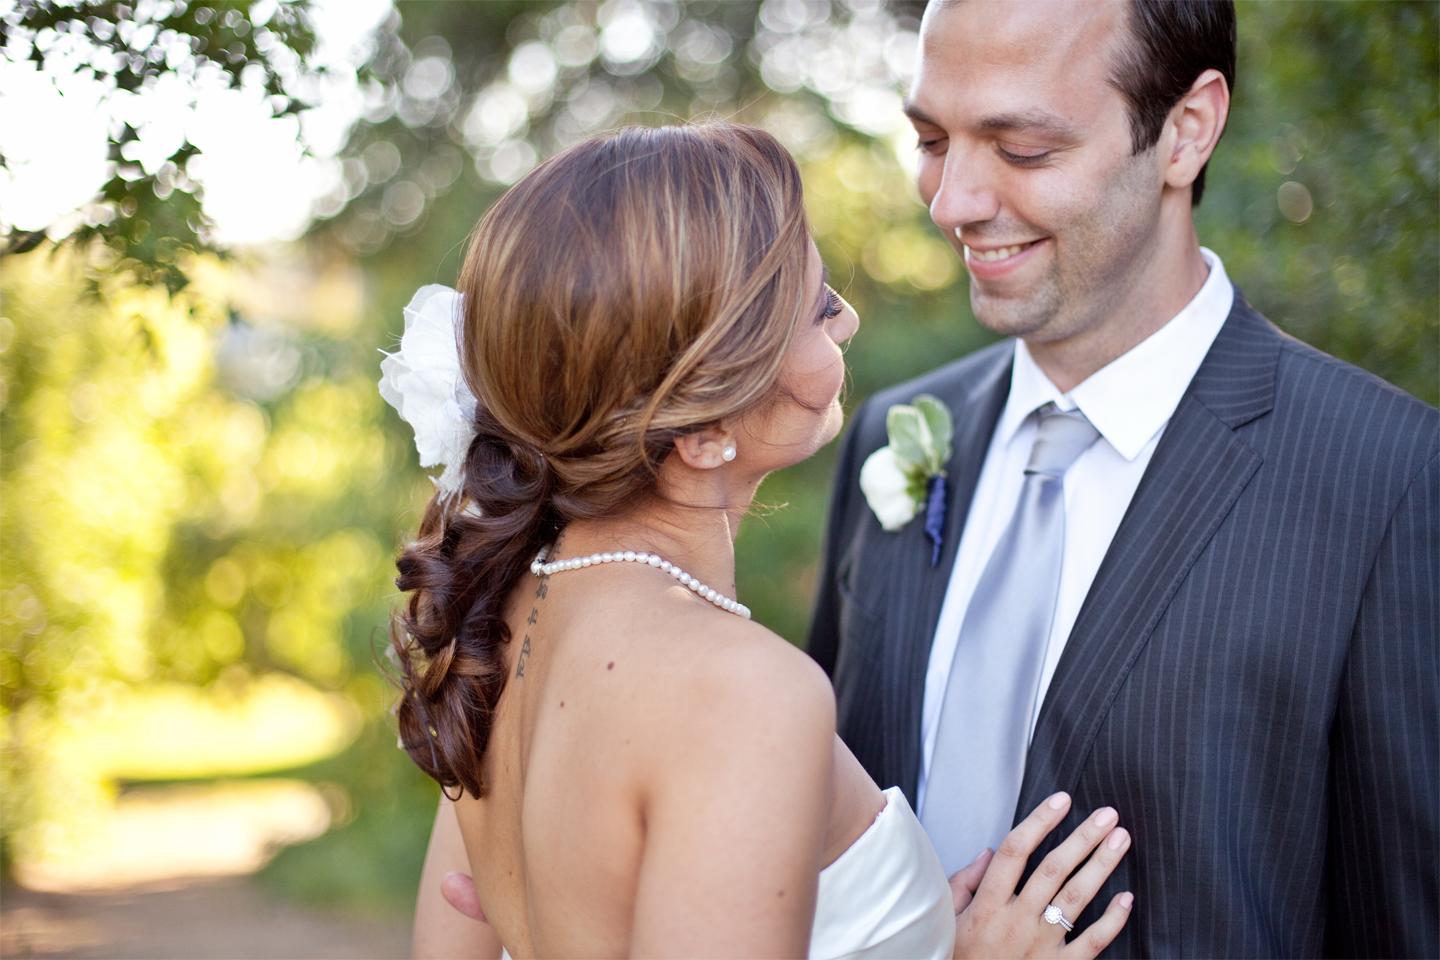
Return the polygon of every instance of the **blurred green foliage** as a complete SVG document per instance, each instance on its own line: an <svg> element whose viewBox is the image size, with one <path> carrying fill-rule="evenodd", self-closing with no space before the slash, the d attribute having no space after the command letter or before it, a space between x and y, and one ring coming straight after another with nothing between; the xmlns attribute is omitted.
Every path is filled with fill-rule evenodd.
<svg viewBox="0 0 1440 960"><path fill-rule="evenodd" d="M78 735L95 741L134 691L177 682L205 688L224 701L255 695L274 674L288 674L322 690L340 692L370 723L384 723L388 695L374 668L373 644L393 593L389 556L422 481L404 466L409 457L381 431L367 343L351 337L359 312L317 279L319 265L305 278L314 298L290 303L284 320L237 322L240 306L262 317L283 307L235 292L230 269L201 258L185 263L191 282L178 294L113 271L104 247L51 253L43 249L6 258L0 272L0 463L5 493L0 505L0 719L5 729L3 817L7 853L38 857L68 845L63 827L94 818L133 761L65 748ZM248 734L271 765L317 738L336 749L336 717L307 722L303 703L291 699L293 727L253 725ZM182 726L154 737L148 748L167 758L171 777L228 772L216 740L198 741ZM291 367L286 380L268 380L278 367ZM179 714L175 723L197 725L202 718ZM259 377L250 366L257 356L266 364Z"/></svg>
<svg viewBox="0 0 1440 960"><path fill-rule="evenodd" d="M1298 338L1373 372L1432 404L1440 403L1440 161L1440 7L1429 2L1364 4L1255 2L1240 4L1239 69L1230 123L1213 162L1197 225L1202 240L1224 257L1229 275L1261 311Z"/></svg>
<svg viewBox="0 0 1440 960"><path fill-rule="evenodd" d="M308 62L316 41L307 3L198 3L181 0L118 2L111 0L26 0L0 14L9 55L31 60L43 69L83 72L106 82L122 95L153 86L165 74L215 82L230 88L253 87L265 96L275 116L297 115L307 104L300 90L325 69ZM160 155L140 149L141 130L136 122L115 120L108 143L109 175L84 222L63 237L64 244L84 245L99 239L128 261L124 266L144 279L176 288L185 281L176 261L188 250L203 249L223 253L209 238L209 225L188 167L198 150L185 136ZM0 237L0 254L26 252L46 240L44 229L25 229Z"/></svg>
<svg viewBox="0 0 1440 960"><path fill-rule="evenodd" d="M364 723L347 749L298 771L343 793L337 829L274 860L267 880L290 895L403 907L410 902L436 793L396 748L374 654L394 593L392 552L414 525L430 488L415 465L410 433L377 396L377 347L394 343L402 306L419 284L454 281L462 238L505 185L557 147L620 123L721 115L769 127L801 163L815 236L833 277L865 321L849 350L851 402L989 341L970 316L962 271L915 196L896 90L911 56L920 3L792 2L408 3L383 27L367 70L371 104L340 159L341 181L303 245L227 263L176 254L188 286L170 292L105 248L72 243L57 257L48 246L0 261L0 626L0 705L6 730L4 820L7 849L43 848L47 825L75 814L77 796L103 803L106 786L53 754L59 728L84 718L113 690L178 680L221 693L278 671L347 697ZM1197 228L1249 299L1284 328L1435 403L1440 399L1440 57L1435 3L1241 3L1239 75L1229 128L1211 165ZM795 642L804 641L833 449L769 479L739 541L739 589L760 620ZM177 249L203 247L203 237L177 230Z"/></svg>

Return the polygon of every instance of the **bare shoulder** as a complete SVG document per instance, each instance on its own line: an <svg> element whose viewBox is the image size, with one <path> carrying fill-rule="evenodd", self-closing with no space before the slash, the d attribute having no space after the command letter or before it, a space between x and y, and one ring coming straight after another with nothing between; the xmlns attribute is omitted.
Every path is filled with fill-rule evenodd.
<svg viewBox="0 0 1440 960"><path fill-rule="evenodd" d="M635 717L644 716L651 728L650 742L658 753L669 756L720 742L731 748L814 750L817 744L827 747L835 729L835 701L828 677L808 655L761 625L721 611L680 605L657 611L629 645L634 655L625 683Z"/></svg>
<svg viewBox="0 0 1440 960"><path fill-rule="evenodd" d="M653 680L665 691L650 698L658 719L645 745L646 757L637 784L646 839L636 898L634 948L636 955L695 955L720 952L743 956L800 954L809 936L817 872L832 816L834 706L827 678L806 655L761 626L720 611L705 611L693 603L671 606L666 613L668 641Z"/></svg>
<svg viewBox="0 0 1440 960"><path fill-rule="evenodd" d="M806 713L833 711L833 696L829 680L821 668L804 652L759 623L719 611L703 609L672 618L673 658L669 664L676 672L673 681L684 684L692 694L737 705L759 701L782 700Z"/></svg>

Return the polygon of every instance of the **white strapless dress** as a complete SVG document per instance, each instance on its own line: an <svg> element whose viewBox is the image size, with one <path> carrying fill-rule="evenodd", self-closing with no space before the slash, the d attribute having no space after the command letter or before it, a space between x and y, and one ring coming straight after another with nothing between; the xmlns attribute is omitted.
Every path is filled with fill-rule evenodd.
<svg viewBox="0 0 1440 960"><path fill-rule="evenodd" d="M833 863L821 871L809 953L810 958L946 958L952 955L955 929L953 904L946 876L931 843L899 787L885 789L886 805L868 829Z"/></svg>
<svg viewBox="0 0 1440 960"><path fill-rule="evenodd" d="M862 835L820 874L809 956L818 960L837 958L875 958L879 960L941 960L952 956L955 930L953 904L947 878L929 839L898 786L885 789L886 806ZM508 951L502 953L502 960L511 960Z"/></svg>

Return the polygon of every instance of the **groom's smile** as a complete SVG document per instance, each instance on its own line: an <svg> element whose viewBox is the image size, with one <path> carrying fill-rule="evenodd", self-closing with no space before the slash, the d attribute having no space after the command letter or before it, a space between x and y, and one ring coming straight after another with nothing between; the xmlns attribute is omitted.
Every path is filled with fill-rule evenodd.
<svg viewBox="0 0 1440 960"><path fill-rule="evenodd" d="M961 244L966 265L974 281L982 282L1009 277L1035 258L1045 240L1041 239L1005 245L998 245L982 243L967 243L958 228L953 232Z"/></svg>

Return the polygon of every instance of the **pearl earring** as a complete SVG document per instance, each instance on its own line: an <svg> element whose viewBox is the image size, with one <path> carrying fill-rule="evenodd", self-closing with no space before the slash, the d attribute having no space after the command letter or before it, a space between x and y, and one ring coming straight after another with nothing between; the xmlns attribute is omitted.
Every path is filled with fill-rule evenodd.
<svg viewBox="0 0 1440 960"><path fill-rule="evenodd" d="M722 459L726 462L731 462L735 460L737 456L737 451L734 445L726 445L722 451Z"/></svg>

